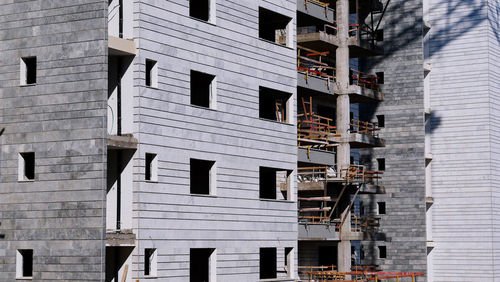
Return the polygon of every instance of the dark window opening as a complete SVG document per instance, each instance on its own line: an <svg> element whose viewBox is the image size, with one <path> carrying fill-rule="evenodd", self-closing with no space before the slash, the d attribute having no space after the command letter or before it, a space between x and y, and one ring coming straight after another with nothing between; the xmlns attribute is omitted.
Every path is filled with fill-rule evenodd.
<svg viewBox="0 0 500 282"><path fill-rule="evenodd" d="M332 125L335 125L336 117L336 109L331 107L324 106L318 105L317 108L317 112L319 116L331 119L332 121L331 120Z"/></svg>
<svg viewBox="0 0 500 282"><path fill-rule="evenodd" d="M277 249L275 248L260 248L260 279L268 279L277 278Z"/></svg>
<svg viewBox="0 0 500 282"><path fill-rule="evenodd" d="M381 171L385 171L386 166L385 165L385 158L378 158L377 160L378 166L378 170Z"/></svg>
<svg viewBox="0 0 500 282"><path fill-rule="evenodd" d="M210 17L210 1L208 0L190 0L189 3L189 15L192 17L205 21L209 21Z"/></svg>
<svg viewBox="0 0 500 282"><path fill-rule="evenodd" d="M156 249L145 249L145 262L144 275L148 276L151 275L152 275L152 269L154 258L154 254L155 256Z"/></svg>
<svg viewBox="0 0 500 282"><path fill-rule="evenodd" d="M215 77L216 76L196 71L191 70L191 104L194 105L209 108L213 97L210 96L213 94L212 83Z"/></svg>
<svg viewBox="0 0 500 282"><path fill-rule="evenodd" d="M377 118L378 127L381 128L385 127L385 115L378 115L376 116Z"/></svg>
<svg viewBox="0 0 500 282"><path fill-rule="evenodd" d="M259 167L259 197L262 199L268 199L277 200L275 199L284 200L289 200L288 189L290 184L289 181L289 176L291 175L291 171L273 168L263 167ZM279 194L281 198L277 198Z"/></svg>
<svg viewBox="0 0 500 282"><path fill-rule="evenodd" d="M25 80L26 78L25 84L36 84L37 78L37 58L35 57L28 57L26 58L22 58L23 61L25 65Z"/></svg>
<svg viewBox="0 0 500 282"><path fill-rule="evenodd" d="M156 64L156 61L151 60L147 59L146 62L146 86L152 87L153 85L154 87L154 76L155 76L154 72L154 68Z"/></svg>
<svg viewBox="0 0 500 282"><path fill-rule="evenodd" d="M195 159L190 159L190 193L193 194L206 194L206 195L210 194L211 178L212 169L215 163L214 161L210 161Z"/></svg>
<svg viewBox="0 0 500 282"><path fill-rule="evenodd" d="M337 247L335 246L320 246L318 249L318 265L321 266L328 266L337 265Z"/></svg>
<svg viewBox="0 0 500 282"><path fill-rule="evenodd" d="M378 209L378 213L379 215L383 215L386 214L386 203L384 202L379 202L377 203Z"/></svg>
<svg viewBox="0 0 500 282"><path fill-rule="evenodd" d="M201 248L197 249L190 249L190 282L208 282L210 279L210 259L215 249L205 248Z"/></svg>
<svg viewBox="0 0 500 282"><path fill-rule="evenodd" d="M383 29L379 29L375 31L375 36L374 36L376 41L384 41L384 31Z"/></svg>
<svg viewBox="0 0 500 282"><path fill-rule="evenodd" d="M291 18L269 10L259 7L259 37L266 40L282 45L287 45L288 38L287 37L288 33L287 27L291 20Z"/></svg>
<svg viewBox="0 0 500 282"><path fill-rule="evenodd" d="M33 250L31 249L29 249L24 250L19 250L20 256L21 254L22 264L22 277L32 277L33 275Z"/></svg>
<svg viewBox="0 0 500 282"><path fill-rule="evenodd" d="M288 93L263 87L259 87L259 117L265 119L272 120L284 123L288 121L288 112L287 103L292 94Z"/></svg>
<svg viewBox="0 0 500 282"><path fill-rule="evenodd" d="M35 154L34 152L31 152L27 153L21 153L21 156L23 160L23 176L24 180L34 180L35 178Z"/></svg>
<svg viewBox="0 0 500 282"><path fill-rule="evenodd" d="M146 153L145 158L145 180L149 180L147 181L153 180L153 173L154 167L153 169L154 164L154 160L156 156L156 154Z"/></svg>
<svg viewBox="0 0 500 282"><path fill-rule="evenodd" d="M384 259L387 257L387 253L386 246L378 246L379 254L379 258Z"/></svg>
<svg viewBox="0 0 500 282"><path fill-rule="evenodd" d="M377 79L376 83L377 81L377 84L384 84L384 72L377 72L376 75Z"/></svg>

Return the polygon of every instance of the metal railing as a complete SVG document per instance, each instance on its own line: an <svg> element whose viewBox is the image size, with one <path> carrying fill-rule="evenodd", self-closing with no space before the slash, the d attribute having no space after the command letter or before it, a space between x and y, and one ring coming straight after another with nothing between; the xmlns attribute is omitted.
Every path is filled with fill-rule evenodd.
<svg viewBox="0 0 500 282"><path fill-rule="evenodd" d="M363 121L352 119L350 125L350 132L353 133L358 133L375 137L378 137L378 132L380 129L377 123L375 123Z"/></svg>

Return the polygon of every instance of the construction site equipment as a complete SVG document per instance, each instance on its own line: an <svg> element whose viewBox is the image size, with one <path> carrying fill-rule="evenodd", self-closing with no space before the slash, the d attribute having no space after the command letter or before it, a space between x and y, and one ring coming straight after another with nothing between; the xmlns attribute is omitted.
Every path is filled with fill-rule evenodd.
<svg viewBox="0 0 500 282"><path fill-rule="evenodd" d="M375 123L363 121L352 119L350 124L351 128L350 129L351 133L358 133L375 137L378 137L378 132L380 129L377 123Z"/></svg>
<svg viewBox="0 0 500 282"><path fill-rule="evenodd" d="M297 67L298 71L306 73L306 78L310 75L316 76L334 81L335 79L335 68L324 61L326 56L327 56L331 53L329 51L325 51L321 52L300 46L297 46L298 51L297 58Z"/></svg>
<svg viewBox="0 0 500 282"><path fill-rule="evenodd" d="M384 272L355 271L347 272L339 272L332 270L313 270L311 271L308 270L304 271L300 271L298 273L308 277L308 281L321 282L341 282L339 281L348 282L385 281L391 280L394 281L394 280L398 282L409 281L415 282L417 278L426 275L423 273L406 273Z"/></svg>
<svg viewBox="0 0 500 282"><path fill-rule="evenodd" d="M303 113L297 115L297 134L298 146L309 150L312 148L330 151L333 147L337 146L337 142L336 138L341 137L341 135L337 133L336 128L332 119L320 116L315 114L312 109L312 96L308 100L303 98L302 97Z"/></svg>
<svg viewBox="0 0 500 282"><path fill-rule="evenodd" d="M352 69L350 69L351 77L351 84L370 89L376 91L380 91L380 85L377 83L380 78L374 75L362 72L358 70Z"/></svg>
<svg viewBox="0 0 500 282"><path fill-rule="evenodd" d="M367 171L363 165L350 165L349 167L343 168L339 171L336 166L326 166L304 167L298 167L298 182L317 182L321 181L342 182L349 184L369 184L376 185L381 177L382 172L378 171Z"/></svg>

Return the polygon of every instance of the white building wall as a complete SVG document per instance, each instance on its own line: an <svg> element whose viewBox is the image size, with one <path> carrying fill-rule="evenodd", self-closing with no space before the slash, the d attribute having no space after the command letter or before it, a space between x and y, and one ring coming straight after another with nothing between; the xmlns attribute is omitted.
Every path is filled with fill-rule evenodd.
<svg viewBox="0 0 500 282"><path fill-rule="evenodd" d="M496 199L494 195L494 141L492 137L496 135L493 122L495 103L492 103L491 81L489 70L491 65L490 44L487 35L490 28L487 19L486 1L457 1L431 0L430 5L430 19L432 25L430 43L430 51L432 67L430 93L432 129L431 129L433 158L432 165L432 194L434 198L433 213L433 239L436 244L431 256L434 275L433 281L497 281L499 277L495 276L493 244L495 236L493 209Z"/></svg>
<svg viewBox="0 0 500 282"><path fill-rule="evenodd" d="M135 37L139 52L135 62L135 124L140 144L135 157L134 216L138 243L135 251L134 280L143 277L144 259L144 248L158 248L158 281L189 281L189 248L217 248L217 281L256 281L259 277L259 247L278 247L278 266L283 265L284 247L296 247L297 233L296 202L259 200L259 166L273 167L290 170L296 169L296 129L295 125L296 87L295 48L283 47L258 38L258 7L261 6L295 19L296 1L216 1L216 24L205 22L189 17L189 0L155 1L137 1L135 8ZM290 125L259 119L259 85L292 93L290 108L292 119ZM190 158L216 161L217 184L215 196L190 196L189 181L190 177L189 162ZM217 111L190 105L190 69L215 75L217 82ZM158 153L158 182L144 182L144 153ZM158 89L144 87L145 59L158 61ZM294 183L292 188L294 198L296 189ZM296 32L293 20L292 34Z"/></svg>

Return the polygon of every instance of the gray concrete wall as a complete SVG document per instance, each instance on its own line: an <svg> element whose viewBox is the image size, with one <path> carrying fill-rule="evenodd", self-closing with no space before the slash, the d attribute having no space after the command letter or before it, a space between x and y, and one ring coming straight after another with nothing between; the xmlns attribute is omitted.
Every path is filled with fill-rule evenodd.
<svg viewBox="0 0 500 282"><path fill-rule="evenodd" d="M16 249L34 249L33 281L102 281L104 277L104 248L106 143L107 49L106 31L107 1L99 0L61 0L57 1L0 1L0 128L5 127L5 133L0 138L1 153L0 160L0 233L5 233L5 239L0 239L0 281L14 281L16 273ZM34 181L18 182L18 166L19 152L35 152L36 173ZM20 87L20 57L37 56L37 85Z"/></svg>
<svg viewBox="0 0 500 282"><path fill-rule="evenodd" d="M139 139L140 145L135 158L134 222L138 241L134 259L134 280L144 276L144 249L153 247L158 249L158 279L162 281L189 281L189 248L217 248L217 281L256 281L259 275L259 247L278 247L278 266L283 265L283 247L294 247L297 253L297 218L295 201L259 201L259 166L264 166L295 170L297 158L296 129L295 125L296 59L295 49L281 46L259 39L258 34L258 7L262 6L292 18L296 15L296 1L217 1L215 25L188 17L188 0L169 1L136 1L135 10L136 16L134 35L140 51L135 61L135 134ZM259 119L259 85L292 93L290 107L292 119L290 125ZM194 158L216 161L217 182L216 196L190 196L190 179L189 158ZM217 109L207 109L190 105L190 69L217 75ZM144 182L144 153L158 153L158 182ZM144 87L145 58L158 61L158 89Z"/></svg>
<svg viewBox="0 0 500 282"><path fill-rule="evenodd" d="M398 272L426 272L425 179L424 150L423 60L422 37L423 24L422 17L422 0L412 0L410 1L392 1L388 9L381 27L384 31L384 43L385 55L377 57L361 60L361 67L371 73L384 72L385 83L382 89L386 99L378 105L366 104L360 107L361 119L376 121L376 115L385 115L385 127L380 132L380 137L386 140L386 147L371 150L361 149L361 163L366 162L378 170L376 158L385 158L386 169L383 175L382 182L386 189L386 194L361 197L367 212L376 213L377 202L386 202L386 215L381 215L379 232L386 233L386 241L363 242L365 257L363 263L380 265L383 270ZM378 249L379 245L387 247L387 259L379 259Z"/></svg>

